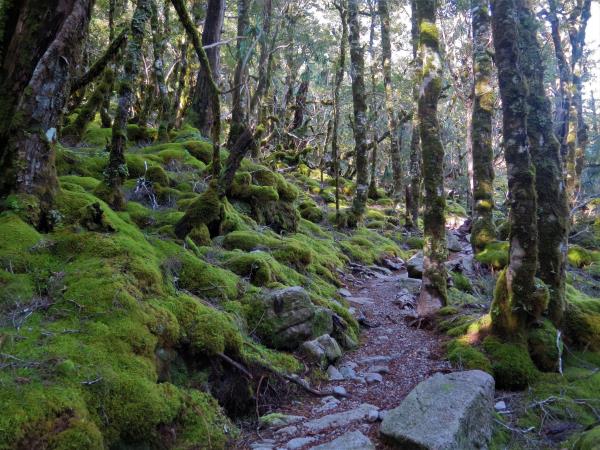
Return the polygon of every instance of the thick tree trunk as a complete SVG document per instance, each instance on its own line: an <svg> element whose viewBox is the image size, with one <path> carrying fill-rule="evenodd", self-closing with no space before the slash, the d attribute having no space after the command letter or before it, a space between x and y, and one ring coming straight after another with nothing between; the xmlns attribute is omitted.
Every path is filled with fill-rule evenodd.
<svg viewBox="0 0 600 450"><path fill-rule="evenodd" d="M522 61L519 46L521 37L518 30L518 4L524 0L492 0L492 28L501 99L503 107L503 138L508 180L510 211L509 215L510 233L509 265L498 279L491 311L493 332L507 339L522 339L529 319L528 311L532 310L532 302L536 295L535 277L537 264L537 205L535 187L535 169L532 163L528 148L527 123L527 90L526 81L514 61Z"/></svg>
<svg viewBox="0 0 600 450"><path fill-rule="evenodd" d="M251 44L248 39L238 39L236 49L236 56L237 60L234 74L232 96L232 105L230 130L228 140L228 146L231 148L248 125L247 109L245 104L246 82L248 69L247 65L246 56L250 49ZM249 15L251 0L237 0L238 11L237 24L237 38L244 37L248 34L250 24Z"/></svg>
<svg viewBox="0 0 600 450"><path fill-rule="evenodd" d="M400 146L398 140L398 126L394 112L391 76L391 53L390 30L390 20L387 0L379 0L378 4L378 8L381 24L381 37L382 59L383 79L388 128L390 135L391 156L394 182L393 187L393 197L395 201L399 201L402 195L402 170L400 156Z"/></svg>
<svg viewBox="0 0 600 450"><path fill-rule="evenodd" d="M421 167L421 147L419 131L419 121L418 114L413 114L409 162L410 185L406 187L406 204L405 227L410 228L418 229L418 220L420 205L422 184ZM413 66L415 67L413 95L415 106L415 110L418 97L418 89L419 81L417 75L421 69L422 63L421 57L418 51L419 35L419 24L417 18L417 11L416 0L411 0L411 36L413 55Z"/></svg>
<svg viewBox="0 0 600 450"><path fill-rule="evenodd" d="M437 105L441 91L442 69L438 32L435 22L436 16L435 0L416 0L419 29L419 49L422 61L421 83L418 102L419 131L421 142L425 193L424 202L424 260L421 292L417 302L417 313L422 317L430 316L447 303L447 272L444 264L447 258L445 223L445 196L443 182L444 150L439 135L439 125L437 115Z"/></svg>
<svg viewBox="0 0 600 450"><path fill-rule="evenodd" d="M332 154L333 170L335 182L336 223L339 223L339 151L338 140L340 117L340 90L345 71L346 49L348 37L347 10L344 3L335 4L340 15L341 29L340 47L338 60L336 68L333 101L333 123L331 147Z"/></svg>
<svg viewBox="0 0 600 450"><path fill-rule="evenodd" d="M2 104L0 115L0 196L13 192L34 195L40 199L44 210L49 210L58 186L55 165L55 145L62 112L71 91L71 79L75 63L80 57L81 45L86 35L94 0L71 1L65 0L58 3L52 2L12 2L3 6L0 42L0 54L2 67L0 73L0 97ZM45 224L35 223L41 227Z"/></svg>
<svg viewBox="0 0 600 450"><path fill-rule="evenodd" d="M192 96L191 109L188 115L192 124L199 129L202 134L207 136L212 128L214 118L210 106L210 82L206 77L205 71L201 70L198 73L195 87ZM209 0L208 2L205 21L202 36L202 46L208 46L219 42L221 37L225 10L225 0ZM210 65L214 80L218 80L220 61L220 46L217 45L206 49L206 54Z"/></svg>
<svg viewBox="0 0 600 450"><path fill-rule="evenodd" d="M128 173L125 157L125 151L127 139L127 125L131 108L134 102L134 88L140 69L146 24L151 15L151 9L150 0L138 0L136 8L131 23L131 34L126 48L124 70L119 82L119 99L116 114L113 125L108 166L105 172L105 182L107 188L104 192L104 199L115 209L119 210L125 207L125 198L122 190L122 186L127 177Z"/></svg>
<svg viewBox="0 0 600 450"><path fill-rule="evenodd" d="M487 0L472 0L473 65L474 81L471 136L472 142L473 180L473 220L471 238L471 243L475 254L481 252L487 243L495 240L496 234L492 213L494 208L493 189L494 174L492 140L492 120L495 99L494 90L491 83L493 60L492 62L491 24Z"/></svg>
<svg viewBox="0 0 600 450"><path fill-rule="evenodd" d="M221 129L220 116L220 92L213 78L209 60L205 51L202 46L200 38L196 29L187 11L183 0L171 0L172 3L186 32L192 43L201 66L211 87L210 94L212 114L215 119L212 123L211 136L213 143L212 168L212 173L215 178L218 177L221 171L220 150L220 133Z"/></svg>
<svg viewBox="0 0 600 450"><path fill-rule="evenodd" d="M169 101L167 88L165 80L164 66L163 57L165 45L164 38L160 25L156 0L151 0L151 7L152 11L151 22L154 61L153 64L155 81L159 96L158 101L158 138L159 142L166 142L169 140L168 135L168 123Z"/></svg>
<svg viewBox="0 0 600 450"><path fill-rule="evenodd" d="M539 276L548 286L550 293L548 309L548 316L557 327L561 326L565 308L565 268L568 232L568 213L567 198L563 178L563 171L560 153L560 145L554 133L551 104L545 93L544 78L544 62L536 34L538 24L531 11L525 4L521 4L519 17L521 27L519 31L523 42L523 55L521 61L524 76L527 78L528 90L527 102L528 106L527 129L530 151L536 174L538 244Z"/></svg>
<svg viewBox="0 0 600 450"><path fill-rule="evenodd" d="M378 199L377 186L377 177L378 147L378 141L375 128L375 113L377 106L375 93L376 89L375 72L376 64L374 40L375 40L375 32L377 16L375 10L374 0L368 0L369 13L370 17L369 50L369 55L370 65L369 69L370 75L370 86L369 107L370 115L369 120L372 136L370 147L371 147L371 152L370 179L368 191L368 198L373 199Z"/></svg>
<svg viewBox="0 0 600 450"><path fill-rule="evenodd" d="M357 221L361 220L365 210L368 190L368 155L367 122L367 109L364 78L364 60L363 49L360 42L360 30L358 0L348 0L349 45L350 49L352 88L354 119L353 127L355 143L355 161L357 176L356 191L352 207L352 212Z"/></svg>

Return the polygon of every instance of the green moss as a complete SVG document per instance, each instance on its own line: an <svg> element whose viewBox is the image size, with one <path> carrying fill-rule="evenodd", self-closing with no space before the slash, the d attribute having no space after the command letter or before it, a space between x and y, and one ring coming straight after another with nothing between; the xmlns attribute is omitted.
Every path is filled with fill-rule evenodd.
<svg viewBox="0 0 600 450"><path fill-rule="evenodd" d="M575 245L571 245L568 250L567 257L569 264L575 267L580 268L590 265L594 263L600 263L600 252L585 249L582 247Z"/></svg>
<svg viewBox="0 0 600 450"><path fill-rule="evenodd" d="M504 268L508 263L508 259L509 243L504 241L495 241L487 244L482 252L476 255L476 260L493 268L498 270Z"/></svg>
<svg viewBox="0 0 600 450"><path fill-rule="evenodd" d="M422 249L424 244L424 242L423 238L415 236L411 236L406 239L405 243L409 249Z"/></svg>
<svg viewBox="0 0 600 450"><path fill-rule="evenodd" d="M241 276L248 277L252 283L258 286L263 286L275 281L277 281L273 273L272 267L274 263L272 256L266 253L257 251L248 254L244 253L234 256L226 262L226 267Z"/></svg>
<svg viewBox="0 0 600 450"><path fill-rule="evenodd" d="M493 337L489 336L483 342L484 348L492 363L492 368L497 388L513 390L523 389L535 381L538 375L538 372L530 357L527 348L518 344L504 343Z"/></svg>
<svg viewBox="0 0 600 450"><path fill-rule="evenodd" d="M237 249L249 252L253 250L263 248L261 249L277 247L281 242L280 240L267 234L253 231L235 231L226 235L223 241L223 245L226 249L231 250Z"/></svg>
<svg viewBox="0 0 600 450"><path fill-rule="evenodd" d="M194 140L192 141L188 141L182 142L183 147L194 157L199 160L206 164L212 163L213 151L213 146L211 142L198 140Z"/></svg>
<svg viewBox="0 0 600 450"><path fill-rule="evenodd" d="M576 450L594 450L598 448L598 443L600 443L600 426L596 426L596 427L584 433L576 442L574 448Z"/></svg>
<svg viewBox="0 0 600 450"><path fill-rule="evenodd" d="M459 290L464 292L471 293L473 292L473 287L470 281L466 276L461 273L455 272L451 272L450 274L452 278L454 286Z"/></svg>
<svg viewBox="0 0 600 450"><path fill-rule="evenodd" d="M566 285L567 308L565 314L565 331L568 341L577 347L589 349L593 351L600 351L600 302L595 298L590 297L581 292L576 290L572 285Z"/></svg>
<svg viewBox="0 0 600 450"><path fill-rule="evenodd" d="M59 178L61 183L69 183L78 185L82 187L86 191L91 192L100 184L100 180L90 177L78 176L70 175L66 175Z"/></svg>
<svg viewBox="0 0 600 450"><path fill-rule="evenodd" d="M179 281L179 285L183 288L201 297L211 297L225 299L232 299L237 297L238 293L238 285L239 281L236 275L226 270L216 267L184 253L181 258L181 267L178 273Z"/></svg>
<svg viewBox="0 0 600 450"><path fill-rule="evenodd" d="M192 240L195 244L201 246L206 245L210 245L211 242L210 233L206 224L201 224L201 225L194 227L188 235L188 238Z"/></svg>
<svg viewBox="0 0 600 450"><path fill-rule="evenodd" d="M562 355L563 346L561 340L557 341L558 333L556 329L549 320L544 320L528 331L528 342L529 352L533 361L538 368L543 371L557 371L559 360Z"/></svg>
<svg viewBox="0 0 600 450"><path fill-rule="evenodd" d="M135 124L127 124L127 137L128 141L133 142L151 142L155 140L157 136L157 130L152 128L147 127L143 127Z"/></svg>
<svg viewBox="0 0 600 450"><path fill-rule="evenodd" d="M149 167L145 174L145 178L151 182L160 184L164 186L168 186L170 184L169 179L167 174L163 168L159 166L152 166L154 167Z"/></svg>
<svg viewBox="0 0 600 450"><path fill-rule="evenodd" d="M469 370L478 369L492 374L492 364L485 354L469 344L459 339L453 339L447 346L447 357L454 366L462 370Z"/></svg>

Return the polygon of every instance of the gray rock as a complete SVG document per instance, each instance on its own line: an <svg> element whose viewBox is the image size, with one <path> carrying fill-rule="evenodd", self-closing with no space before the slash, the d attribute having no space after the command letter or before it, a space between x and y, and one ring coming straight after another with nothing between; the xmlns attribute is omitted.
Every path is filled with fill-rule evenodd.
<svg viewBox="0 0 600 450"><path fill-rule="evenodd" d="M482 371L474 370L463 372L457 372L444 375L439 373L422 382L414 388L398 407L388 412L383 419L380 432L383 437L393 444L402 448L417 448L427 450L465 450L486 449L491 436L494 387L494 378Z"/></svg>
<svg viewBox="0 0 600 450"><path fill-rule="evenodd" d="M331 365L327 368L327 373L329 380L334 381L339 381L344 380L344 376L342 374L335 366Z"/></svg>
<svg viewBox="0 0 600 450"><path fill-rule="evenodd" d="M363 306L367 305L371 305L374 303L372 298L366 297L356 297L352 296L354 297L347 297L346 300L351 303Z"/></svg>
<svg viewBox="0 0 600 450"><path fill-rule="evenodd" d="M318 343L322 346L325 351L326 356L328 361L332 363L336 361L342 356L342 352L340 347L336 340L328 334L324 334L316 339Z"/></svg>
<svg viewBox="0 0 600 450"><path fill-rule="evenodd" d="M399 258L394 259L392 259L387 258L382 261L385 267L389 268L387 269L396 270L394 271L400 270L403 266L405 264L403 260Z"/></svg>
<svg viewBox="0 0 600 450"><path fill-rule="evenodd" d="M334 428L344 427L354 422L365 420L368 416L369 412L373 410L378 411L378 408L369 404L361 404L358 408L338 413L328 415L305 422L304 425L305 429L312 433L318 433L333 427Z"/></svg>
<svg viewBox="0 0 600 450"><path fill-rule="evenodd" d="M359 364L367 365L371 364L384 363L390 362L393 358L390 356L385 356L381 355L383 356L372 356L363 358L358 361Z"/></svg>
<svg viewBox="0 0 600 450"><path fill-rule="evenodd" d="M383 379L382 375L378 373L367 373L365 376L365 381L369 384L382 383Z"/></svg>
<svg viewBox="0 0 600 450"><path fill-rule="evenodd" d="M447 241L447 249L452 252L459 252L462 250L462 246L459 241L457 237L454 233L448 232L446 233Z"/></svg>
<svg viewBox="0 0 600 450"><path fill-rule="evenodd" d="M363 434L359 431L352 431L344 434L333 441L313 447L312 450L375 450L374 444Z"/></svg>
<svg viewBox="0 0 600 450"><path fill-rule="evenodd" d="M353 379L356 377L356 373L354 369L350 366L346 365L342 366L341 366L339 370L342 375L345 379Z"/></svg>
<svg viewBox="0 0 600 450"><path fill-rule="evenodd" d="M374 410L370 410L367 416L367 421L373 423L371 422L375 422L379 420L379 411Z"/></svg>
<svg viewBox="0 0 600 450"><path fill-rule="evenodd" d="M506 410L506 403L503 401L499 401L495 403L494 407L496 411L502 411Z"/></svg>
<svg viewBox="0 0 600 450"><path fill-rule="evenodd" d="M398 287L400 290L405 289L414 296L420 293L421 288L422 280L418 278L400 278L398 281Z"/></svg>
<svg viewBox="0 0 600 450"><path fill-rule="evenodd" d="M307 360L316 364L321 368L325 368L328 362L325 350L321 344L316 340L311 340L303 343L300 347L300 352L305 356Z"/></svg>
<svg viewBox="0 0 600 450"><path fill-rule="evenodd" d="M296 450L301 448L315 441L316 439L317 438L313 437L308 436L310 437L303 437L295 438L289 441L286 445L286 449L291 450Z"/></svg>
<svg viewBox="0 0 600 450"><path fill-rule="evenodd" d="M418 252L410 258L407 262L407 269L409 277L414 278L421 278L423 273L423 269L424 259L422 252Z"/></svg>
<svg viewBox="0 0 600 450"><path fill-rule="evenodd" d="M376 265L371 265L373 266L369 266L369 269L375 272L377 272L381 274L386 276L390 276L392 275L392 271L386 267L384 267Z"/></svg>
<svg viewBox="0 0 600 450"><path fill-rule="evenodd" d="M304 340L311 338L313 334L313 320L316 309L312 303L308 294L302 287L297 286L272 291L263 298L265 309L262 321L264 325L261 329L271 330L268 335L260 335L269 345L277 349L295 350Z"/></svg>
<svg viewBox="0 0 600 450"><path fill-rule="evenodd" d="M338 290L338 293L343 297L350 297L352 296L351 292L348 289L342 288Z"/></svg>
<svg viewBox="0 0 600 450"><path fill-rule="evenodd" d="M345 388L341 386L335 386L332 390L333 393L339 396L344 397L348 396L347 392Z"/></svg>
<svg viewBox="0 0 600 450"><path fill-rule="evenodd" d="M262 428L278 428L285 427L290 425L301 421L306 418L303 416L290 415L279 413L271 413L260 417L259 422L259 426Z"/></svg>
<svg viewBox="0 0 600 450"><path fill-rule="evenodd" d="M385 365L373 365L367 370L369 373L373 373L386 374L390 372L389 366Z"/></svg>
<svg viewBox="0 0 600 450"><path fill-rule="evenodd" d="M286 427L278 429L275 433L277 435L292 435L297 433L298 431L298 427L294 425L291 425Z"/></svg>
<svg viewBox="0 0 600 450"><path fill-rule="evenodd" d="M321 406L318 407L313 410L319 413L322 412L328 411L335 408L340 402L339 400L332 396L327 396L322 399L321 400Z"/></svg>

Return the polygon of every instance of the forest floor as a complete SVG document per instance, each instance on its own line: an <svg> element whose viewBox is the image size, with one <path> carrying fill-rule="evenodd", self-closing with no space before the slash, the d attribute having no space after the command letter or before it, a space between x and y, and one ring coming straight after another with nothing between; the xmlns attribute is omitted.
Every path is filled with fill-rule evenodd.
<svg viewBox="0 0 600 450"><path fill-rule="evenodd" d="M347 391L348 398L319 397L306 393L288 399L272 412L299 417L290 420L289 425L256 430L247 430L235 448L263 450L274 449L304 450L328 442L349 431L359 431L370 438L378 449L388 448L379 438L380 421L385 411L397 407L408 393L419 383L435 373L452 371L451 365L444 357L444 335L420 327L415 317L414 307L421 283L420 279L409 278L405 265L393 272L378 267L370 268L358 265L350 265L351 272L343 276L348 292L342 291L353 308L362 326L361 341L358 349L346 353L335 365L344 375L344 380L331 380L327 375L313 387L326 391L341 387ZM462 238L463 251L451 254L451 261L470 256L470 245Z"/></svg>

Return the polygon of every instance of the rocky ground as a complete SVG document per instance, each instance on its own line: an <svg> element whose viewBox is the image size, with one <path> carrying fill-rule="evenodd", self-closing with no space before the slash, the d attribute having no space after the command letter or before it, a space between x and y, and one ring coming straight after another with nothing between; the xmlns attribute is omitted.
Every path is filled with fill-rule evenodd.
<svg viewBox="0 0 600 450"><path fill-rule="evenodd" d="M289 449L349 449L388 448L379 439L380 421L387 410L397 407L405 396L420 382L437 372L450 372L451 366L443 357L442 336L419 327L414 318L414 304L421 285L421 279L410 278L405 265L398 266L396 271L381 267L367 267L354 265L351 272L344 276L347 287L340 292L353 307L355 314L362 326L361 344L357 350L348 353L326 369L328 380L314 387L322 391L336 391L339 395L321 397L308 394L290 400L276 409L274 418L258 430L248 433L235 447L258 450Z"/></svg>

